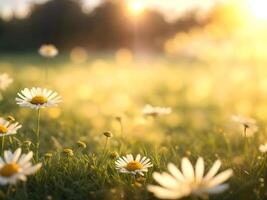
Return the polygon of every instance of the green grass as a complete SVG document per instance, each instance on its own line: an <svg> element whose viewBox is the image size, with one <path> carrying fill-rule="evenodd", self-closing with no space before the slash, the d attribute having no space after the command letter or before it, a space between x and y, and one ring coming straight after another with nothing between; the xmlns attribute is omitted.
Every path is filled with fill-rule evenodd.
<svg viewBox="0 0 267 200"><path fill-rule="evenodd" d="M25 87L41 86L57 91L62 95L63 101L57 109L46 109L41 111L41 125L40 156L43 166L37 174L29 177L27 183L19 183L11 189L7 187L1 187L1 198L16 200L26 199L35 200L45 199L66 200L104 199L108 200L135 199L145 200L154 199L153 195L146 191L146 185L153 182L152 176L153 171L165 171L167 163L172 162L180 166L181 157L187 156L194 163L199 156L204 157L206 170L210 167L216 159L222 160L222 169L232 168L235 174L229 181L230 189L222 194L208 197L212 200L262 200L267 198L266 185L259 181L260 177L267 181L266 156L259 153L258 146L266 141L266 94L263 82L267 74L264 64L258 66L257 70L250 66L244 66L240 63L234 67L229 63L206 63L174 60L161 57L142 62L124 63L117 62L110 56L90 56L88 63L80 64L71 63L66 56L47 62L42 59L30 55L26 56L1 56L0 73L7 72L13 77L14 82L7 90L2 93L3 99L0 103L0 114L4 117L11 115L24 126L13 139L13 144L6 142L6 148L14 150L18 147L22 147L24 152L34 150L36 121L36 111L17 106L15 101L16 93ZM129 153L145 155L151 159L154 165L143 179L133 180L130 176L118 173L115 168L114 159L109 154L115 151L121 155ZM258 120L259 131L250 140L246 154L244 148L245 139L241 136L239 127L233 124L230 119L231 115L238 113L251 116ZM155 118L146 118L142 116L142 109L144 105L149 103L153 105L170 106L173 110L172 114ZM106 131L111 131L114 136L109 140L107 152L104 152L105 136L102 135ZM61 151L66 147L73 149L74 155L69 157ZM86 149L82 149L75 143L79 140L84 141L87 145ZM48 81L44 80L44 65L49 67ZM119 123L116 116L122 116L123 134ZM52 158L44 158L47 152L52 152ZM33 145L27 146L26 140L32 141Z"/></svg>

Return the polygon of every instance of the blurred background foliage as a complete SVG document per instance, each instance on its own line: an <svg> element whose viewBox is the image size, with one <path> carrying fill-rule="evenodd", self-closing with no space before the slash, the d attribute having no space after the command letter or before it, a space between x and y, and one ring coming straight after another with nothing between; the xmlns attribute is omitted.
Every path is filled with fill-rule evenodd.
<svg viewBox="0 0 267 200"><path fill-rule="evenodd" d="M153 10L147 9L143 15L142 20L138 20L138 16L129 16L124 1L106 1L91 12L87 13L83 12L80 1L66 0L55 0L40 4L36 4L32 5L32 10L28 17L20 19L16 18L9 20L0 20L0 51L10 52L15 51L33 51L44 43L53 43L61 49L69 49L79 45L94 50L111 50L122 47L132 49L135 47L136 33L137 25L138 27L138 40L142 40L142 48L157 51L162 50L166 39L172 36L178 32L182 32L187 31L193 27L201 27L208 23L209 19L207 18L200 20L197 18L198 12L195 8L182 17L172 22L166 21L160 12ZM214 15L210 12L210 16Z"/></svg>

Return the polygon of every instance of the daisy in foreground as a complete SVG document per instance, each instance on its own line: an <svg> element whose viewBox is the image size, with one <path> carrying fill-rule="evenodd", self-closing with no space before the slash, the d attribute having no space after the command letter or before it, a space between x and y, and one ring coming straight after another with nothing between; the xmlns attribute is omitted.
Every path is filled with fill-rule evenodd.
<svg viewBox="0 0 267 200"><path fill-rule="evenodd" d="M59 96L57 92L53 92L52 90L37 88L34 87L30 89L26 88L19 93L17 93L18 97L16 98L17 104L23 107L28 107L34 109L38 109L46 107L52 107L56 106L62 101L60 96Z"/></svg>
<svg viewBox="0 0 267 200"><path fill-rule="evenodd" d="M34 153L30 152L26 154L21 154L21 149L19 148L13 153L10 151L5 151L4 154L4 159L0 158L0 184L3 185L10 184L14 184L19 180L26 181L26 176L34 173L40 169L42 165L41 163L35 164L37 165L31 165L33 164L29 161L32 159L33 154Z"/></svg>
<svg viewBox="0 0 267 200"><path fill-rule="evenodd" d="M17 93L18 97L16 98L17 104L23 107L28 107L32 109L36 109L37 111L37 127L35 133L36 131L36 155L38 161L39 138L40 132L40 112L41 108L51 107L55 107L56 106L62 101L61 96L59 96L57 92L53 92L52 90L43 89L34 87L30 89L26 88L19 93Z"/></svg>
<svg viewBox="0 0 267 200"><path fill-rule="evenodd" d="M148 104L143 108L143 115L147 116L151 116L156 117L162 115L167 115L171 113L172 111L173 110L169 107L154 107Z"/></svg>
<svg viewBox="0 0 267 200"><path fill-rule="evenodd" d="M242 116L238 115L233 115L232 118L232 120L241 126L243 132L243 136L246 137L250 137L254 135L254 133L258 131L258 128L256 124L256 120L252 118Z"/></svg>
<svg viewBox="0 0 267 200"><path fill-rule="evenodd" d="M149 167L152 167L153 165L150 161L150 159L144 156L142 158L140 154L137 155L135 159L134 158L132 154L128 154L128 155L120 157L116 162L115 160L116 168L116 169L122 173L128 173L134 175L140 174L140 175L144 176L144 172L147 172Z"/></svg>
<svg viewBox="0 0 267 200"><path fill-rule="evenodd" d="M202 197L208 194L215 194L220 193L229 188L228 184L222 184L232 176L233 172L231 168L216 175L222 163L218 160L216 161L206 175L204 177L204 160L200 157L197 161L195 168L195 171L192 165L188 158L183 158L181 164L181 172L174 164L170 163L168 165L168 169L170 174L165 172L161 174L156 172L153 173L153 177L161 186L149 185L148 190L153 193L157 197L161 199L179 199L191 195Z"/></svg>

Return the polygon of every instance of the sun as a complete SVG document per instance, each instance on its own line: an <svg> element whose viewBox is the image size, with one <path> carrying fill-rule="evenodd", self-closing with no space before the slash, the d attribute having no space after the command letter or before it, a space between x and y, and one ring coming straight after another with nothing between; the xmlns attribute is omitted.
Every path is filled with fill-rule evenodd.
<svg viewBox="0 0 267 200"><path fill-rule="evenodd" d="M139 15L143 13L145 9L145 7L144 3L140 1L137 1L133 0L135 1L130 1L128 5L128 9L131 14L135 15Z"/></svg>
<svg viewBox="0 0 267 200"><path fill-rule="evenodd" d="M254 17L259 20L267 20L267 1L265 0L247 0L247 5L249 10Z"/></svg>

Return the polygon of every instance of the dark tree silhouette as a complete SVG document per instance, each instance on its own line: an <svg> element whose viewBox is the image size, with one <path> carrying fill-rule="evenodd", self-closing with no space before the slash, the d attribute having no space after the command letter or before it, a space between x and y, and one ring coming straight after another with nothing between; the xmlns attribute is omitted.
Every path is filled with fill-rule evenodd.
<svg viewBox="0 0 267 200"><path fill-rule="evenodd" d="M44 4L40 5L35 5L31 14L27 19L20 20L14 19L8 22L0 21L0 51L35 51L42 43L53 43L58 46L61 50L67 50L76 46L83 46L89 49L98 50L110 50L122 47L135 48L136 40L137 36L143 48L154 50L160 50L164 41L169 37L179 31L184 31L193 26L200 25L195 18L195 12L190 14L189 17L185 18L174 23L167 23L164 19L162 15L155 11L147 10L143 15L140 20L134 18L133 16L129 17L125 11L125 5L120 1L114 1L108 0L89 14L82 12L80 1L66 0L51 0Z"/></svg>

